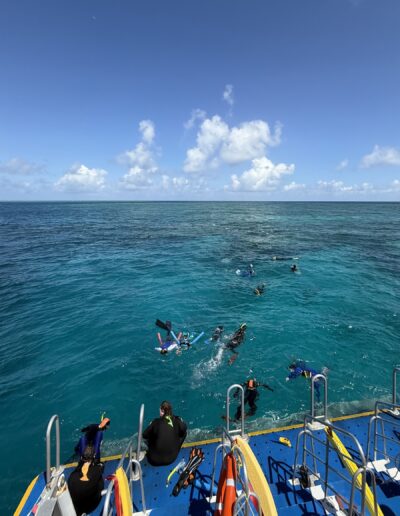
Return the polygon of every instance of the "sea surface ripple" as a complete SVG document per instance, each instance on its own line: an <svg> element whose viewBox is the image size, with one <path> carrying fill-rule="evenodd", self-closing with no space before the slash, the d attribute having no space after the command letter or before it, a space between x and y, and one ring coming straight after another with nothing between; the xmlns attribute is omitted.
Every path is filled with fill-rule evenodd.
<svg viewBox="0 0 400 516"><path fill-rule="evenodd" d="M157 414L157 407L164 398L172 401L176 412L188 422L192 439L218 434L228 385L242 382L251 375L273 387L274 392L261 391L256 420L249 420L250 430L298 420L310 404L306 381L285 382L289 362L297 357L309 361L312 368L329 368L329 403L334 414L372 408L373 400L390 398L392 367L399 363L400 310L399 306L400 204L394 203L180 203L0 203L0 398L3 471L0 493L0 514L9 514L16 506L30 480L45 467L45 432L48 419L57 412L61 421L62 461L70 456L82 425L97 421L104 410L112 421L105 440L105 454L119 452L122 444L136 432L140 404L144 402L146 423ZM204 339L180 355L162 356L156 352L156 318L172 320L175 330L205 331L208 338L217 325L223 324L228 335L244 321L248 326L247 337L233 366L228 365L229 353L218 344L207 344ZM299 274L290 271L291 261L273 261L272 256L298 257ZM235 270L246 268L252 262L257 274L252 278L237 277ZM253 292L256 284L266 282L266 293L258 298Z"/></svg>

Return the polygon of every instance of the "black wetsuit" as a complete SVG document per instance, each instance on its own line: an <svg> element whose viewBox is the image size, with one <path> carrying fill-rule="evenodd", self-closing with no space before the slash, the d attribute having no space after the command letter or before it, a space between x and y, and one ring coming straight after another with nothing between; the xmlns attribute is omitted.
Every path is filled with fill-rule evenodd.
<svg viewBox="0 0 400 516"><path fill-rule="evenodd" d="M259 392L256 388L252 389L250 389L246 388L244 394L244 405L248 404L249 406L249 410L246 414L247 416L251 416L255 414L257 407L256 403L255 403L259 396ZM241 417L241 405L239 405L236 412L235 417L236 420L239 420Z"/></svg>
<svg viewBox="0 0 400 516"><path fill-rule="evenodd" d="M163 416L152 421L143 433L143 438L147 440L148 445L147 458L149 463L154 466L168 465L174 462L178 455L187 433L187 425L179 416Z"/></svg>
<svg viewBox="0 0 400 516"><path fill-rule="evenodd" d="M81 480L82 474L81 468L84 462L80 462L75 470L70 475L68 479L68 487L77 516L86 513L88 514L95 510L101 500L101 493L104 487L103 472L103 465L100 463L94 463L90 465L87 475L88 481Z"/></svg>
<svg viewBox="0 0 400 516"><path fill-rule="evenodd" d="M254 293L257 295L261 295L263 294L265 289L265 285L263 284L258 285L254 290Z"/></svg>
<svg viewBox="0 0 400 516"><path fill-rule="evenodd" d="M226 347L235 353L237 353L235 349L237 347L242 343L245 337L246 326L242 328L238 329L230 340L226 345Z"/></svg>
<svg viewBox="0 0 400 516"><path fill-rule="evenodd" d="M214 331L212 336L211 339L213 341L218 341L221 337L224 330L223 326L218 326Z"/></svg>
<svg viewBox="0 0 400 516"><path fill-rule="evenodd" d="M249 409L246 413L246 416L250 416L254 415L257 409L256 401L259 396L259 392L257 387L261 386L273 392L273 389L266 384L262 384L257 382L255 388L251 389L246 387L244 391L244 406L249 405ZM241 417L241 405L239 405L236 412L235 416L235 420L239 420ZM236 397L238 397L240 392L238 388L234 395Z"/></svg>

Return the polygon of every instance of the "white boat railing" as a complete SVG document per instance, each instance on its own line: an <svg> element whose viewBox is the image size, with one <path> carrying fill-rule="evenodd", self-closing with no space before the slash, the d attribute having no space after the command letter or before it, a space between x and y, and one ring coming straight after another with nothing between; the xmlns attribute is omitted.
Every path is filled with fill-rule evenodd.
<svg viewBox="0 0 400 516"><path fill-rule="evenodd" d="M399 405L381 401L377 401L375 405L375 411L369 422L368 433L368 437L367 456L374 462L382 459L386 462L384 470L388 470L387 465L390 462L395 465L395 470L392 475L388 474L392 480L400 481L400 466L399 462L400 444L400 418ZM388 448L391 450L390 454Z"/></svg>
<svg viewBox="0 0 400 516"><path fill-rule="evenodd" d="M320 419L324 420L324 421L328 419L327 406L328 408L328 378L323 374L321 373L316 375L311 378L311 406L310 413L312 418ZM316 411L317 413L315 390L321 388L316 386L317 382L323 382L324 392L323 410L323 414L318 416L316 415ZM317 404L319 401L317 399Z"/></svg>
<svg viewBox="0 0 400 516"><path fill-rule="evenodd" d="M226 402L226 431L228 436L236 435L240 434L241 437L245 439L246 438L245 434L244 425L245 414L244 391L243 386L239 384L233 384L227 389ZM230 394L234 388L236 392L240 392L241 398L241 409L240 428L236 429L231 429L230 422L231 424L230 409L230 405L231 401ZM234 392L233 397L236 397Z"/></svg>
<svg viewBox="0 0 400 516"><path fill-rule="evenodd" d="M146 504L142 470L140 462L141 458L141 447L144 416L144 403L140 407L138 427L138 436L137 440L136 451L134 451L133 440L130 440L117 466L116 470L121 467L123 468L128 479L132 505L133 505L133 482L140 481L142 513L146 515ZM111 498L114 490L115 481L112 479L109 484L106 492L102 516L111 516L113 513ZM127 465L124 467L124 461L128 461Z"/></svg>
<svg viewBox="0 0 400 516"><path fill-rule="evenodd" d="M228 433L227 429L223 429L222 443L216 447L214 454L213 466L210 489L210 503L212 498L215 482L215 476L218 452L222 452L222 457L221 467L222 469L225 456L229 453L233 453L237 463L240 463L241 467L237 469L237 477L236 490L238 495L233 508L233 516L241 515L246 516L251 516L256 514L261 516L262 514L258 496L251 488L248 478L246 463L245 459L240 449L235 444L235 437L234 437Z"/></svg>
<svg viewBox="0 0 400 516"><path fill-rule="evenodd" d="M392 398L392 401L393 405L396 405L397 401L397 373L400 372L400 368L399 366L395 366L393 370Z"/></svg>
<svg viewBox="0 0 400 516"><path fill-rule="evenodd" d="M51 440L52 430L55 423L55 435L56 453L55 451L56 459L56 465L55 474L59 473L60 469L60 430L59 419L58 415L53 415L50 420L47 427L46 434L46 482L48 485L52 477L51 456Z"/></svg>
<svg viewBox="0 0 400 516"><path fill-rule="evenodd" d="M376 401L375 406L374 415L370 418L368 429L367 452L367 457L373 462L374 468L386 473L392 481L400 482L400 464L399 460L400 446L400 407L397 401L397 375L400 371L400 367L396 366L393 370L392 383L392 403L381 401ZM391 450L390 454L387 449ZM383 461L379 465L379 461Z"/></svg>
<svg viewBox="0 0 400 516"><path fill-rule="evenodd" d="M233 510L233 515L243 515L248 516L256 514L261 516L261 511L258 497L252 490L248 479L246 463L243 455L240 449L234 445L234 438L239 435L244 439L246 439L244 424L245 414L244 391L243 386L239 384L233 384L227 389L226 402L226 428L223 427L222 442L215 448L210 489L210 502L212 498L215 482L215 478L218 454L222 453L221 469L223 466L223 462L227 454L232 452L235 458L241 466L237 472L237 481L236 488L238 495ZM240 394L240 407L241 409L240 428L236 429L232 429L230 425L231 420L230 413L231 395L232 390ZM237 487L239 482L241 489ZM232 397L236 398L235 393Z"/></svg>
<svg viewBox="0 0 400 516"><path fill-rule="evenodd" d="M328 501L329 496L339 497L343 503L348 505L348 513L352 515L355 508L355 496L356 490L360 490L361 502L361 515L366 514L366 505L367 473L370 474L373 499L374 514L378 514L378 507L376 495L376 480L374 472L368 465L366 457L360 444L356 437L349 432L332 424L328 421L306 415L304 423L304 428L297 436L295 451L292 482L293 487L299 485L299 473L307 476L305 484L302 488L310 488L311 492L315 482L320 483L323 490L323 498L318 501ZM344 455L338 448L333 446L328 436L329 432L332 436L332 431L341 436L351 443L351 448L355 453ZM333 466L330 459L331 451L338 456L342 464L349 461L357 468L352 475L349 470L347 475ZM350 486L350 494L348 498L337 490L330 479L333 474ZM320 455L315 450L316 445L323 447L326 451ZM301 452L301 462L297 461ZM301 447L301 440L304 441Z"/></svg>
<svg viewBox="0 0 400 516"><path fill-rule="evenodd" d="M124 452L116 469L123 468L129 481L129 486L132 504L133 504L133 500L132 496L133 492L132 486L134 481L134 465L139 474L138 476L140 483L142 507L142 512L146 515L146 505L142 470L140 462L134 458L134 455L132 441L130 441ZM113 508L111 498L114 490L115 482L113 478L109 484L106 492L102 516L111 516L113 513ZM127 461L127 465L124 466L125 461Z"/></svg>

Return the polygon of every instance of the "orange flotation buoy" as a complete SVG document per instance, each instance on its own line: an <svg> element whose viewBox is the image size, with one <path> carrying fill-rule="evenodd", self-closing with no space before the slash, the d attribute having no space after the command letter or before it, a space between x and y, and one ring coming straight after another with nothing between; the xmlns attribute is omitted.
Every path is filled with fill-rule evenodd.
<svg viewBox="0 0 400 516"><path fill-rule="evenodd" d="M225 457L221 470L218 486L216 508L214 512L214 516L230 516L233 514L233 510L236 499L236 480L237 476L236 461L232 453L228 453Z"/></svg>

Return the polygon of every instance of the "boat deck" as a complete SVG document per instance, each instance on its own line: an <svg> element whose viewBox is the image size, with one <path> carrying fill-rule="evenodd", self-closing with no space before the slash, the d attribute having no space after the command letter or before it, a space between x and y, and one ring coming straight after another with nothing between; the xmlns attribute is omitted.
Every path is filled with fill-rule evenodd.
<svg viewBox="0 0 400 516"><path fill-rule="evenodd" d="M205 481L210 486L215 450L220 442L216 440L204 442L186 444L175 463L170 466L156 468L147 464L145 458L142 462L146 509L155 515L203 515L214 514L209 501L209 493L199 486L199 481ZM317 479L313 488L304 489L292 482L296 443L299 432L304 429L302 424L289 427L250 434L249 443L269 483L279 516L302 515L346 514L342 505L342 510L324 505L317 499L322 490ZM177 497L172 496L172 490L178 479L178 473L173 476L167 488L166 480L171 470L183 458L187 460L191 447L195 444L203 449L204 459L198 470L196 484L182 490ZM376 480L377 501L384 516L400 515L400 484L383 473ZM336 427L350 432L358 439L365 453L367 448L368 426L372 413L366 413L331 420ZM345 467L338 455L330 451L330 464L336 471L330 473L329 482L337 491L348 499L350 498L350 485L343 480L342 476L345 472ZM41 474L29 488L16 513L24 515L29 514L45 484L44 474ZM400 435L393 429L389 431L393 439L387 443L387 454L400 458ZM133 502L134 512L142 512L142 503L139 482L133 482ZM106 476L114 473L120 457L104 458ZM315 443L315 455L323 460L327 452L326 447L319 443ZM350 443L342 440L353 457L358 453ZM220 452L217 457L216 479L218 479L222 458ZM360 496L358 490L354 500L358 512L360 509ZM279 437L286 437L293 446L289 447L279 441ZM101 515L104 501L93 514ZM66 477L73 468L71 464L65 471ZM301 452L296 463L301 463ZM324 430L315 430L316 436ZM399 424L399 420L393 416L393 420Z"/></svg>

